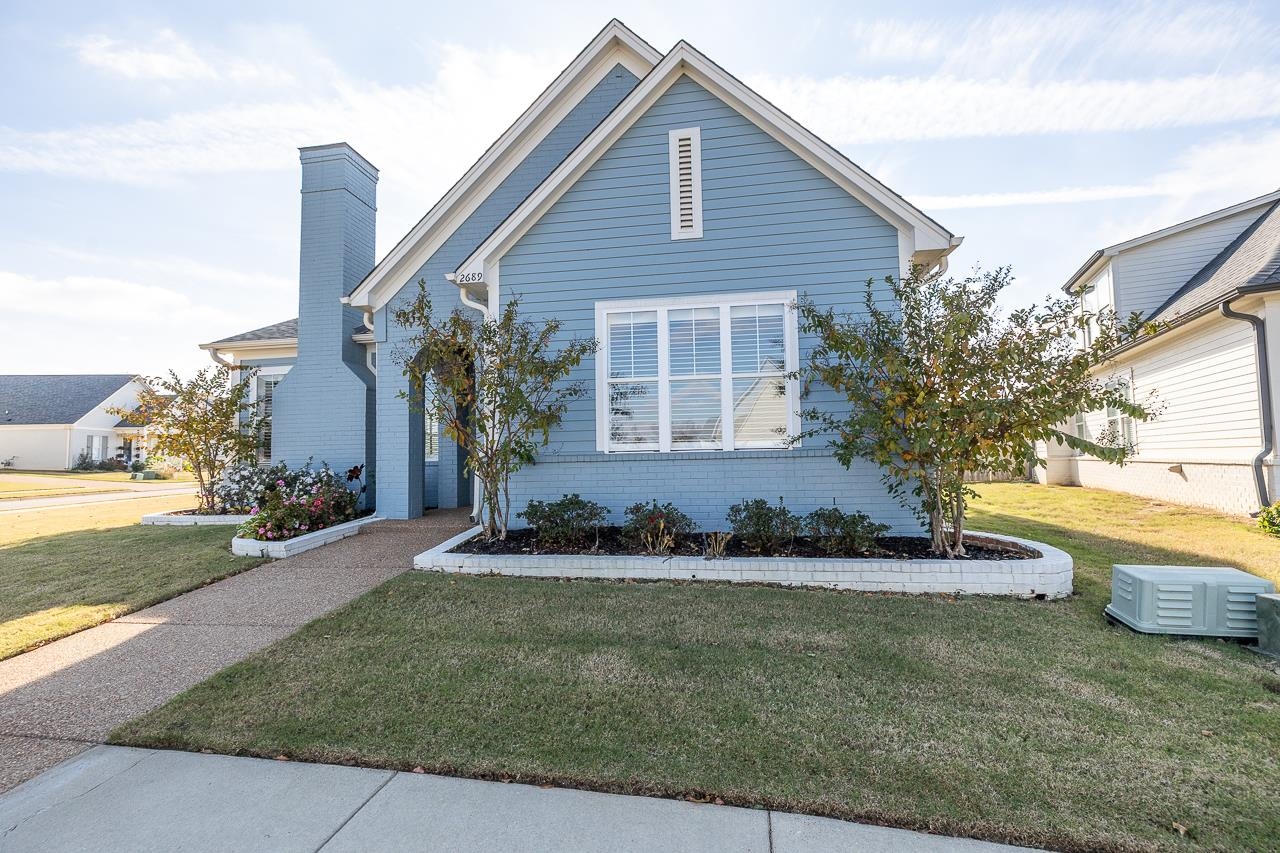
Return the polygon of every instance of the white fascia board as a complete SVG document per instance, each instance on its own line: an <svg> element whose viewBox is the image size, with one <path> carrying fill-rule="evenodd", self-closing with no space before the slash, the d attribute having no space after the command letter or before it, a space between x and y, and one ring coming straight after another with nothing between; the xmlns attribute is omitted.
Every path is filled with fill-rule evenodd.
<svg viewBox="0 0 1280 853"><path fill-rule="evenodd" d="M901 231L909 231L914 252L948 253L959 245L959 239L724 70L682 40L623 101L457 270L458 276L482 275L521 238L530 227L674 84L682 74L707 89Z"/></svg>
<svg viewBox="0 0 1280 853"><path fill-rule="evenodd" d="M278 339L246 340L223 343L216 342L198 345L201 350L215 350L232 352L244 349L264 349L297 348L297 338L282 338Z"/></svg>
<svg viewBox="0 0 1280 853"><path fill-rule="evenodd" d="M342 299L343 303L372 312L383 307L473 212L524 160L527 156L618 63L643 79L661 59L663 55L616 19L610 22L557 78L424 217L375 267L350 295Z"/></svg>

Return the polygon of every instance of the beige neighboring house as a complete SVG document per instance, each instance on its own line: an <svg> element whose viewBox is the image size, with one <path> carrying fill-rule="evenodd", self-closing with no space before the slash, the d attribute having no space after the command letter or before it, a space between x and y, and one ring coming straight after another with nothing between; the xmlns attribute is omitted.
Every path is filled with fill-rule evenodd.
<svg viewBox="0 0 1280 853"><path fill-rule="evenodd" d="M1143 401L1153 391L1163 409L1156 420L1135 423L1116 410L1079 415L1071 426L1082 437L1095 438L1108 429L1129 435L1138 449L1133 461L1120 468L1057 446L1050 446L1042 478L1050 483L1098 487L1236 514L1253 514L1280 495L1275 426L1280 397L1280 247L1280 195L1277 191L1095 252L1064 286L1088 312L1111 308L1124 318L1134 312L1163 325L1161 331L1119 350L1108 374L1127 385L1135 400Z"/></svg>
<svg viewBox="0 0 1280 853"><path fill-rule="evenodd" d="M96 462L120 456L128 461L140 458L139 428L123 422L119 415L109 414L108 409L135 409L139 403L138 394L144 387L133 374L90 374L86 375L0 375L0 463L8 467L30 470L70 470L83 453Z"/></svg>

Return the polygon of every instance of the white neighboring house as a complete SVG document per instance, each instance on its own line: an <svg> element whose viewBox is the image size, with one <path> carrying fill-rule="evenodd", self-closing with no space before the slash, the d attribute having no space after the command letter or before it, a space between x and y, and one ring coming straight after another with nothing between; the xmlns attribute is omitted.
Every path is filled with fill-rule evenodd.
<svg viewBox="0 0 1280 853"><path fill-rule="evenodd" d="M0 463L9 463L6 467L30 470L70 470L83 453L96 462L120 456L128 462L140 457L139 427L129 425L107 410L113 408L132 410L139 405L139 393L144 387L133 374L91 374L87 375L0 375Z"/></svg>
<svg viewBox="0 0 1280 853"><path fill-rule="evenodd" d="M1123 318L1134 312L1163 325L1161 331L1122 348L1107 373L1128 386L1134 399L1144 401L1152 391L1163 408L1156 420L1135 423L1117 411L1086 412L1068 426L1084 437L1095 438L1109 427L1131 436L1138 450L1132 461L1121 468L1050 444L1043 479L1050 483L1098 487L1236 514L1253 514L1280 496L1280 466L1274 429L1280 398L1280 197L1277 191L1095 252L1065 285L1065 291L1079 298L1084 311L1112 308Z"/></svg>

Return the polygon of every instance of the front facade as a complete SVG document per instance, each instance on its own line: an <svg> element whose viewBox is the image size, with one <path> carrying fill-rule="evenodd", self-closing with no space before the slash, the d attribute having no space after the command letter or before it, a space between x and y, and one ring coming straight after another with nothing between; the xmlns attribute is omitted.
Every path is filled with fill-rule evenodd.
<svg viewBox="0 0 1280 853"><path fill-rule="evenodd" d="M1065 287L1089 313L1112 308L1122 317L1136 312L1160 325L1161 331L1117 353L1108 376L1128 385L1135 400L1154 399L1159 415L1148 422L1132 422L1117 411L1084 413L1068 427L1091 439L1108 432L1126 435L1138 449L1132 461L1121 468L1051 445L1045 475L1047 482L1099 487L1241 515L1252 514L1275 499L1280 484L1274 430L1280 368L1280 191L1241 203L1095 253Z"/></svg>
<svg viewBox="0 0 1280 853"><path fill-rule="evenodd" d="M109 409L133 410L138 404L138 395L144 386L131 374L89 374L85 375L0 375L0 465L27 470L69 470L79 465L117 459L126 463L143 458L145 452L138 428L126 423Z"/></svg>
<svg viewBox="0 0 1280 853"><path fill-rule="evenodd" d="M886 496L877 468L839 465L820 439L791 447L802 407L838 405L819 390L803 402L793 372L812 344L798 333L794 302L800 295L841 310L857 310L866 280L901 274L914 263L937 269L960 241L683 42L664 55L613 21L402 242L373 265L372 214L377 172L345 144L303 150L303 245L300 315L292 337L287 323L204 346L220 360L276 371L271 389L271 458L299 464L310 457L337 467L370 462L378 512L387 517L413 517L425 506L468 506L477 491L465 472L465 457L404 397L409 389L398 363L410 333L392 318L424 281L437 313L457 308L493 316L515 297L528 319L558 318L566 337L596 337L601 349L573 376L592 390L572 407L534 463L513 478L513 508L573 491L607 505L618 521L625 505L654 498L674 501L703 525L721 525L728 506L748 497L782 498L798 513L831 505L864 510L899 529L914 529L916 521Z"/></svg>

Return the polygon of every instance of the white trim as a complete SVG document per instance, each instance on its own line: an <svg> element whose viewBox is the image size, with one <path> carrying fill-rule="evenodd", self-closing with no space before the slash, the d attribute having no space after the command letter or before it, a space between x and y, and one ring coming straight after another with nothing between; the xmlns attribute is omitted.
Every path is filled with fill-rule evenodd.
<svg viewBox="0 0 1280 853"><path fill-rule="evenodd" d="M798 325L796 311L797 291L774 291L608 300L595 303L595 333L601 344L596 357L596 451L614 454L649 452L677 453L702 451L763 450L774 451L799 446L783 440L777 443L739 446L735 438L732 385L733 380L730 308L743 305L782 304L784 308L784 366L788 437L798 436L801 429L799 413L799 381L791 375L799 368ZM720 308L721 443L720 447L672 448L668 314L672 308ZM657 315L657 365L659 446L612 447L609 438L609 342L608 315L630 311L654 311Z"/></svg>
<svg viewBox="0 0 1280 853"><path fill-rule="evenodd" d="M622 102L482 244L455 270L458 275L483 274L487 267L503 256L545 213L682 75L703 86L901 231L909 231L913 234L915 261L935 266L961 242L951 233L718 66L682 40Z"/></svg>
<svg viewBox="0 0 1280 853"><path fill-rule="evenodd" d="M343 302L372 312L383 307L492 192L506 179L560 122L618 63L639 78L645 77L663 56L614 18L539 97L386 256Z"/></svg>
<svg viewBox="0 0 1280 853"><path fill-rule="evenodd" d="M671 238L675 240L698 239L703 236L703 208L701 174L701 147L699 126L672 130L668 133L670 216ZM688 140L690 147L690 200L692 224L688 229L682 227L683 214L681 209L679 156L678 151L682 140Z"/></svg>

